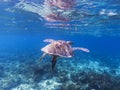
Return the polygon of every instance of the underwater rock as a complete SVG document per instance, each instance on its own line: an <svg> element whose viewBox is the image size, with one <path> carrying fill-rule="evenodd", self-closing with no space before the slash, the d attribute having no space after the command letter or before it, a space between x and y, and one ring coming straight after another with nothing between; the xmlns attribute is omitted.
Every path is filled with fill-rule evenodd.
<svg viewBox="0 0 120 90"><path fill-rule="evenodd" d="M34 90L36 89L32 88L32 85L26 84L22 84L10 90Z"/></svg>
<svg viewBox="0 0 120 90"><path fill-rule="evenodd" d="M0 64L0 77L4 77L5 75L5 73L4 66Z"/></svg>
<svg viewBox="0 0 120 90"><path fill-rule="evenodd" d="M22 82L20 82L18 78L17 80L17 78L13 76L14 77L6 77L0 80L0 89L3 90L9 90L14 87L20 84Z"/></svg>
<svg viewBox="0 0 120 90"><path fill-rule="evenodd" d="M62 80L61 81L63 87L61 87L61 90L120 90L120 85L119 87L120 83L120 78L116 77L118 78L114 77L108 73L102 73L102 74L94 72L95 71L92 71L88 72L83 72L72 74L71 77L72 77L70 81L67 77L66 81Z"/></svg>
<svg viewBox="0 0 120 90"><path fill-rule="evenodd" d="M54 90L59 89L62 84L55 81L57 80L55 78L51 78L53 79L44 80L37 84L41 87L41 90Z"/></svg>

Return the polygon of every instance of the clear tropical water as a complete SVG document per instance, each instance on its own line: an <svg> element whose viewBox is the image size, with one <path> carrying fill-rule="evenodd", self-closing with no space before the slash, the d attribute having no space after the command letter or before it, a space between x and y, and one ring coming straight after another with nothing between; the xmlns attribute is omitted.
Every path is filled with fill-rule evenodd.
<svg viewBox="0 0 120 90"><path fill-rule="evenodd" d="M120 47L120 13L119 9L120 1L118 0L83 0L77 1L77 5L71 12L70 10L62 12L62 16L63 15L71 20L68 22L58 22L60 21L50 22L45 20L44 16L50 12L43 6L43 0L0 0L0 90L120 90ZM47 55L42 62L38 62L39 57L44 53L40 49L49 43L42 42L43 40L48 38L56 40L68 40L73 41L73 46L85 47L89 49L91 53L85 53L81 51L75 51L73 57L69 59L67 58L58 58L57 64L53 73L51 71L51 57ZM66 15L67 12L72 14Z"/></svg>

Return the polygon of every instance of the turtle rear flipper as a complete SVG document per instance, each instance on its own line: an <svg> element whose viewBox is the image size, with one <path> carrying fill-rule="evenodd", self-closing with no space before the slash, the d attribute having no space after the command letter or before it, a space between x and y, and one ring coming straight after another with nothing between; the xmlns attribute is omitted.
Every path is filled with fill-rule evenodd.
<svg viewBox="0 0 120 90"><path fill-rule="evenodd" d="M39 58L39 62L42 61L43 58L45 57L46 53L42 53L44 54Z"/></svg>
<svg viewBox="0 0 120 90"><path fill-rule="evenodd" d="M57 61L57 56L53 56L51 63L52 61L52 71L53 71Z"/></svg>

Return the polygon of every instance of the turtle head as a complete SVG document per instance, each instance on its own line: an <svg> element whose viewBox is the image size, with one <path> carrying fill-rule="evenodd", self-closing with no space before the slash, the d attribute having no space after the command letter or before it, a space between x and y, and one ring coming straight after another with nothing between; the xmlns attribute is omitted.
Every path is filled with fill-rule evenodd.
<svg viewBox="0 0 120 90"><path fill-rule="evenodd" d="M74 43L71 41L67 41L68 44L72 45Z"/></svg>

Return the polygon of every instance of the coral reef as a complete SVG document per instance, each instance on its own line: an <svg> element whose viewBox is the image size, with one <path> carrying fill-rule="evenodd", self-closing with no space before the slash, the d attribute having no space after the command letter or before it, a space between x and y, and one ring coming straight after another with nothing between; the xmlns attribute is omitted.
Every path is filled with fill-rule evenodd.
<svg viewBox="0 0 120 90"><path fill-rule="evenodd" d="M49 59L48 61L49 57L45 60L42 61L44 62L39 62L35 59L37 59L37 57L32 57L20 56L18 57L14 55L12 56L7 59L3 57L2 58L2 59L6 59L6 62L1 62L0 65L0 90L120 90L120 78L119 74L120 72L120 68L115 69L115 73L111 73L111 69L109 67L105 67L100 65L100 62L89 60L89 61L84 58L79 62L75 60L78 58L73 58L69 60L67 59L61 60L60 57L53 73L51 70L51 63Z"/></svg>

